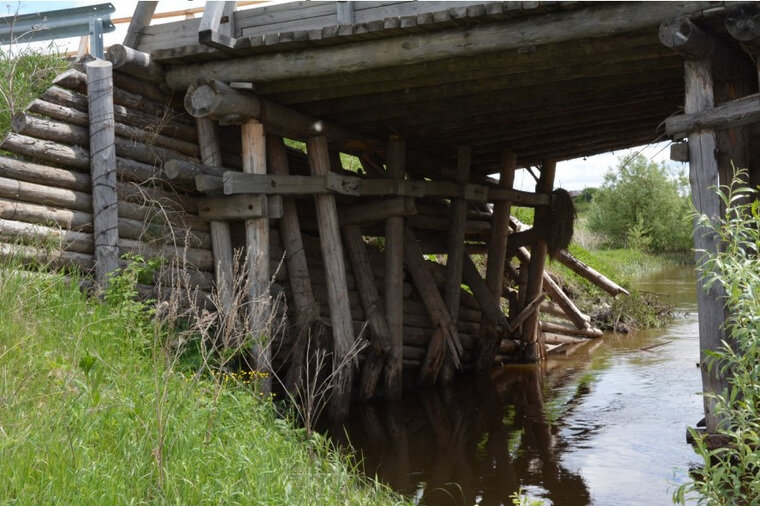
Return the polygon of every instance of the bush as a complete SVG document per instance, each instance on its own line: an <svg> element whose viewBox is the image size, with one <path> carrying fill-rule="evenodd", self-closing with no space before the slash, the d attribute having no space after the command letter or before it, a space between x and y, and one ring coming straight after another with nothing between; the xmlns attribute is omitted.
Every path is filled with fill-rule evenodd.
<svg viewBox="0 0 760 506"><path fill-rule="evenodd" d="M628 247L645 251L683 251L691 248L691 226L689 218L688 184L684 175L671 173L665 166L650 162L641 153L620 159L617 169L606 174L603 186L594 193L589 218L589 226L592 231L604 234L613 248Z"/></svg>
<svg viewBox="0 0 760 506"><path fill-rule="evenodd" d="M723 250L710 256L704 267L708 284L721 283L726 293L725 303L730 315L725 325L725 330L734 346L724 343L723 348L709 355L708 367L719 368L721 375L729 375L730 391L711 396L715 401L715 412L721 422L717 432L725 439L726 445L712 450L701 435L692 430L697 452L704 461L703 468L695 472L691 481L679 486L674 495L674 501L684 503L688 493L697 492L701 503L724 505L760 505L760 342L760 263L757 258L760 247L760 202L752 199L756 193L741 185L741 175L747 172L740 172L732 185L733 189L723 188L718 192L727 210L724 218L714 225L707 217L699 217L700 224L716 232L722 241Z"/></svg>

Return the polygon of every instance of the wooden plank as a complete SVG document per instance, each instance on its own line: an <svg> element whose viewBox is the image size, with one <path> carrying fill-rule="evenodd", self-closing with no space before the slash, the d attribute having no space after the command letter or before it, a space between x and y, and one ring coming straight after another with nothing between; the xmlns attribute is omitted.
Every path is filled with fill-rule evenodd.
<svg viewBox="0 0 760 506"><path fill-rule="evenodd" d="M308 343L312 340L317 343L320 337L317 333L321 330L316 323L319 317L319 305L316 300L312 288L312 283L300 227L298 213L294 199L283 198L283 213L279 223L279 229L283 247L288 280L295 312L296 336L293 343L286 383L287 390L294 393L302 384L302 377ZM286 149L282 137L267 136L267 156L269 170L276 175L287 175L289 171Z"/></svg>
<svg viewBox="0 0 760 506"><path fill-rule="evenodd" d="M339 364L346 359L354 345L354 338L347 290L344 257L340 236L338 215L334 195L315 195L321 248L328 284L330 315L333 331L333 364ZM334 368L333 389L328 409L330 417L336 420L344 419L348 414L351 397L353 367L349 363L340 369ZM326 137L314 137L307 140L307 153L312 174L318 176L326 176L331 169Z"/></svg>
<svg viewBox="0 0 760 506"><path fill-rule="evenodd" d="M354 2L349 0L350 1L340 1L336 2L337 12L337 21L339 25L353 25L355 21L354 6Z"/></svg>
<svg viewBox="0 0 760 506"><path fill-rule="evenodd" d="M130 21L123 43L123 45L132 48L137 48L144 30L150 23L159 1L139 1L136 5L135 10Z"/></svg>
<svg viewBox="0 0 760 506"><path fill-rule="evenodd" d="M207 198L202 200L199 206L199 216L210 221L244 220L261 218L278 219L282 217L282 198L278 196L268 197L261 195L237 195L215 198Z"/></svg>
<svg viewBox="0 0 760 506"><path fill-rule="evenodd" d="M531 256L528 279L526 289L526 303L533 300L541 294L543 288L544 272L547 250L547 244L542 238L533 244L531 251ZM521 338L523 345L521 352L521 359L527 362L536 362L543 358L542 343L537 342L538 308L526 320L523 325ZM556 164L554 160L547 160L543 163L540 177L536 187L537 193L550 193L553 187ZM536 210L535 223L539 225L552 218L547 208L540 208Z"/></svg>
<svg viewBox="0 0 760 506"><path fill-rule="evenodd" d="M259 387L265 395L271 392L272 379L271 350L271 342L275 336L271 335L272 329L270 321L271 298L269 292L270 277L269 270L269 223L266 217L245 219L246 247L246 257L248 268L249 325L254 341L252 348L253 359L258 370L269 373L269 377L260 380ZM255 120L250 120L242 125L242 150L243 172L254 174L265 174L267 169L266 162L266 141L262 124Z"/></svg>
<svg viewBox="0 0 760 506"><path fill-rule="evenodd" d="M668 136L678 139L685 137L692 131L708 129L719 130L733 128L750 124L760 122L760 94L754 94L699 111L689 114L685 114L668 117L665 122L665 129Z"/></svg>
<svg viewBox="0 0 760 506"><path fill-rule="evenodd" d="M90 125L90 145L94 249L96 282L103 288L107 286L109 277L115 273L119 267L118 228L118 208L115 135L113 111L112 63L99 60L86 63Z"/></svg>
<svg viewBox="0 0 760 506"><path fill-rule="evenodd" d="M365 224L385 220L392 217L398 216L402 217L407 216L412 216L417 214L417 210L413 199L405 197L391 197L393 198L379 200L372 202L345 207L342 210L340 218L341 226Z"/></svg>
<svg viewBox="0 0 760 506"><path fill-rule="evenodd" d="M376 68L492 52L504 51L521 47L560 43L574 39L603 37L624 31L634 31L650 27L653 20L666 19L701 11L706 5L701 2L666 3L643 6L638 4L616 4L591 7L543 15L540 25L533 18L513 20L509 22L478 25L468 30L454 30L442 32L411 34L406 36L368 41L361 44L302 50L281 54L252 56L232 62L212 62L173 69L168 72L167 81L172 89L185 89L198 79L225 72L226 78L235 81L270 81L278 79L295 79L335 73L349 73Z"/></svg>
<svg viewBox="0 0 760 506"><path fill-rule="evenodd" d="M404 241L404 218L400 216L393 216L385 220L385 269L384 288L386 319L392 341L390 355L386 360L385 375L385 387L386 395L392 400L397 400L401 398L402 391L403 347L403 295ZM404 140L392 136L388 145L387 165L388 177L397 183L401 183L405 177L406 157L406 146Z"/></svg>

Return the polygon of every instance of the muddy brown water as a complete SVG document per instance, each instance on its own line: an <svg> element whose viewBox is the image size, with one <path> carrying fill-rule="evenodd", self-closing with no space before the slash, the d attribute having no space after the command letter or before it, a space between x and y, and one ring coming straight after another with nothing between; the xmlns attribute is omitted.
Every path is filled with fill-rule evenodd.
<svg viewBox="0 0 760 506"><path fill-rule="evenodd" d="M639 289L660 293L670 301L680 315L667 329L639 332L634 335L606 335L566 357L553 357L541 366L507 365L495 372L491 382L464 379L450 388L409 393L401 402L356 405L346 425L329 430L335 440L353 445L364 471L422 504L436 505L511 504L510 495L520 488L529 496L553 505L667 505L675 485L685 479L685 470L699 460L685 441L686 426L695 424L702 416L699 370L696 365L699 355L694 270L689 268L674 268L638 282Z"/></svg>

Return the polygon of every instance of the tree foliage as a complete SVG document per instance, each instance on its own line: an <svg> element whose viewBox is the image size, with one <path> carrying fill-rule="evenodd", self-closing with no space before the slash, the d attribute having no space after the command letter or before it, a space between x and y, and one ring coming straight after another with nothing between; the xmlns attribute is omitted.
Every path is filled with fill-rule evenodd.
<svg viewBox="0 0 760 506"><path fill-rule="evenodd" d="M594 194L589 219L590 230L603 234L612 247L628 247L645 251L682 251L691 248L691 225L689 214L688 182L682 174L674 173L666 167L649 161L640 153L620 159L616 169L607 173L602 187Z"/></svg>

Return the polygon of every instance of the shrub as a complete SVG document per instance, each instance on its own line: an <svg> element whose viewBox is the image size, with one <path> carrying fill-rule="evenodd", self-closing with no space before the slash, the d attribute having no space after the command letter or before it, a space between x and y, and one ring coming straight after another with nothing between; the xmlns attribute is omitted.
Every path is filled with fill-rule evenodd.
<svg viewBox="0 0 760 506"><path fill-rule="evenodd" d="M745 171L740 171L730 188L724 187L718 192L727 210L724 218L713 224L705 215L699 218L700 224L718 234L724 247L718 253L710 254L704 268L708 285L720 282L726 293L725 303L730 315L725 324L725 330L733 345L724 342L721 349L709 355L708 366L719 369L721 375L729 375L730 391L711 396L715 401L715 412L721 422L717 432L725 439L726 445L712 450L702 436L693 430L697 452L704 461L703 468L695 472L691 481L679 486L674 495L674 501L684 503L686 495L691 492L697 492L701 503L724 505L739 505L760 504L760 365L760 269L757 257L760 246L760 201L750 199L757 194L741 184Z"/></svg>
<svg viewBox="0 0 760 506"><path fill-rule="evenodd" d="M682 251L691 248L691 226L689 220L688 184L684 175L671 173L665 166L650 162L641 153L620 159L617 169L606 174L604 184L593 196L588 225L592 231L604 234L612 247L629 247L646 251Z"/></svg>

